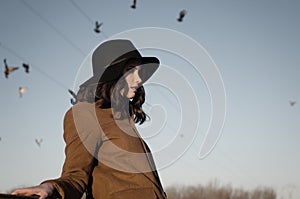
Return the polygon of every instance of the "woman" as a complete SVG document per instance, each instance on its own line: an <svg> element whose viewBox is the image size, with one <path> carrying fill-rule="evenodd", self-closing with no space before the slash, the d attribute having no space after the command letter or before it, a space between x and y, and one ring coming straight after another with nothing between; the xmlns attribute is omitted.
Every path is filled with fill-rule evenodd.
<svg viewBox="0 0 300 199"><path fill-rule="evenodd" d="M116 199L120 198L125 199L141 198L150 199L162 199L166 197L159 179L151 153L147 145L140 136L135 127L134 123L142 124L147 118L141 107L145 99L145 93L142 85L157 69L160 61L154 57L143 57L129 40L109 40L97 47L92 56L93 72L93 77L82 84L77 94L78 103L65 113L64 124L64 139L66 143L65 153L66 157L60 178L43 182L38 186L16 190L11 194L22 195L39 195L41 199L51 196L67 199L75 199L80 198L85 191L88 198L103 199Z"/></svg>

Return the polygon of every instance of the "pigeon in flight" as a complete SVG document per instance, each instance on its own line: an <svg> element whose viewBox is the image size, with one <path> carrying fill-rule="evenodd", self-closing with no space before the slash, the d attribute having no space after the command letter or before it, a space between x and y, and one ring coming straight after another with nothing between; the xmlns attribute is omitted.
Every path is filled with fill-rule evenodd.
<svg viewBox="0 0 300 199"><path fill-rule="evenodd" d="M100 28L103 24L104 23L99 23L97 20L95 23L95 27L94 31L97 33L98 33L102 32L100 30Z"/></svg>
<svg viewBox="0 0 300 199"><path fill-rule="evenodd" d="M132 9L136 9L136 0L133 0L133 4L131 6Z"/></svg>
<svg viewBox="0 0 300 199"><path fill-rule="evenodd" d="M9 67L7 64L6 59L4 59L5 70L4 74L5 72L5 77L8 78L9 74L14 71L18 69L20 67Z"/></svg>
<svg viewBox="0 0 300 199"><path fill-rule="evenodd" d="M177 20L178 22L182 22L184 17L186 14L187 13L186 10L181 10L179 14L179 18Z"/></svg>
<svg viewBox="0 0 300 199"><path fill-rule="evenodd" d="M29 90L25 87L19 87L19 93L20 99L23 95L23 94L27 92Z"/></svg>
<svg viewBox="0 0 300 199"><path fill-rule="evenodd" d="M293 100L289 100L289 102L290 106L294 106L296 103L297 102Z"/></svg>
<svg viewBox="0 0 300 199"><path fill-rule="evenodd" d="M40 140L36 139L35 140L36 144L40 147L43 140L44 139L38 139Z"/></svg>
<svg viewBox="0 0 300 199"><path fill-rule="evenodd" d="M72 105L76 104L78 102L76 94L71 90L69 88L68 91L72 96L73 98L70 99Z"/></svg>
<svg viewBox="0 0 300 199"><path fill-rule="evenodd" d="M22 65L25 70L26 73L29 73L29 65L24 63Z"/></svg>

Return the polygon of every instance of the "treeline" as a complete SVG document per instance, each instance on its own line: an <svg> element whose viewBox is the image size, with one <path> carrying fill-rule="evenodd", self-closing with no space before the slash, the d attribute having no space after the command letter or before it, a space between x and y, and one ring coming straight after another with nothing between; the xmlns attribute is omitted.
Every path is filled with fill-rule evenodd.
<svg viewBox="0 0 300 199"><path fill-rule="evenodd" d="M190 186L175 186L167 187L165 191L167 192L168 199L276 199L276 194L274 190L270 188L262 187L257 188L253 190L246 190L239 188L233 188L229 185L224 186L220 186L215 183L211 183L205 186L200 185Z"/></svg>
<svg viewBox="0 0 300 199"><path fill-rule="evenodd" d="M180 185L165 187L165 191L167 194L168 199L276 199L276 194L274 190L270 188L264 187L259 187L255 189L251 190L247 190L240 188L234 188L230 185L226 185L220 186L217 180L206 185L192 185L186 186ZM12 193L13 189L6 192L7 193ZM85 199L85 195L83 195L81 199Z"/></svg>

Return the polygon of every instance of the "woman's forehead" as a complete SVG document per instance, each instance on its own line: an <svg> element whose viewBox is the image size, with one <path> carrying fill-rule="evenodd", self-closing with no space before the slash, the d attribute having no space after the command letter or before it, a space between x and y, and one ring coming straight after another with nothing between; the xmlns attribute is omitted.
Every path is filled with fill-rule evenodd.
<svg viewBox="0 0 300 199"><path fill-rule="evenodd" d="M140 70L141 69L141 65L138 65L134 67L135 69Z"/></svg>

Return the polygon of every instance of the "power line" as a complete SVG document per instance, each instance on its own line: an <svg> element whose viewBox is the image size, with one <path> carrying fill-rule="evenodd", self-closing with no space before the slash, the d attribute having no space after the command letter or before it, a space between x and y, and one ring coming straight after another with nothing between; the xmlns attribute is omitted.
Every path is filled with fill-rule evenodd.
<svg viewBox="0 0 300 199"><path fill-rule="evenodd" d="M21 56L16 52L7 46L5 45L1 42L0 43L0 47L2 47L2 48L10 53L21 60L25 61L26 62L30 63L30 67L34 68L35 69L41 74L46 77L50 80L55 83L60 87L64 89L68 89L68 87L64 85L64 84L54 78L46 72L41 69L40 68L35 66L30 62Z"/></svg>
<svg viewBox="0 0 300 199"><path fill-rule="evenodd" d="M95 21L88 16L78 5L79 4L76 4L73 0L69 0L74 7L87 19L90 23L94 25L95 23ZM105 38L106 40L108 37L101 29L101 36L102 34Z"/></svg>
<svg viewBox="0 0 300 199"><path fill-rule="evenodd" d="M44 17L35 9L27 2L23 0L21 0L21 1L25 7L27 7L32 13L38 17L52 29L59 35L68 43L75 49L79 52L84 56L86 56L86 53L73 42L64 34L51 23ZM54 78L44 71L39 68L35 66L35 67L30 64L33 68L35 68L38 72L46 77L50 80L55 83L61 87L65 89L69 89L64 84ZM17 53L8 47L0 43L0 46L2 46L2 48L6 50L20 59L26 61L26 59L25 59ZM73 5L78 9L81 14L85 16L91 23L94 23L92 19L86 14L85 13L74 1L70 0ZM106 34L102 31L101 31L106 38L107 38Z"/></svg>
<svg viewBox="0 0 300 199"><path fill-rule="evenodd" d="M86 53L69 39L68 38L67 36L66 36L60 31L52 24L45 18L36 10L27 2L23 0L21 1L19 2L21 2L35 15L38 17L44 22L58 34L68 43L78 51L84 56L86 56L87 53Z"/></svg>
<svg viewBox="0 0 300 199"><path fill-rule="evenodd" d="M69 0L73 5L73 6L77 8L77 9L87 20L93 24L94 24L94 20L93 20L79 7L73 0Z"/></svg>

